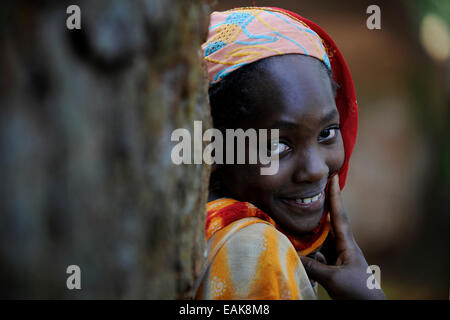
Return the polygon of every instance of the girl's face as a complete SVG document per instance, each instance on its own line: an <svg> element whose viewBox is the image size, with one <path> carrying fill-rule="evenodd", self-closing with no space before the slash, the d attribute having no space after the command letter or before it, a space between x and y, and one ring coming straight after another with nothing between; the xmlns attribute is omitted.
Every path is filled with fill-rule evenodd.
<svg viewBox="0 0 450 320"><path fill-rule="evenodd" d="M284 229L294 234L302 234L313 231L319 224L324 209L325 199L325 189L328 178L340 169L344 161L344 152L343 143L339 128L339 115L336 107L329 77L322 63L316 59L299 55L286 55L268 58L257 77L248 80L245 84L247 99L257 110L250 116L235 124L234 128L250 129L279 129L279 144L270 147L279 154L279 171L274 175L260 175L260 165L250 164L223 165L217 169L220 180L235 199L250 202L268 214Z"/></svg>

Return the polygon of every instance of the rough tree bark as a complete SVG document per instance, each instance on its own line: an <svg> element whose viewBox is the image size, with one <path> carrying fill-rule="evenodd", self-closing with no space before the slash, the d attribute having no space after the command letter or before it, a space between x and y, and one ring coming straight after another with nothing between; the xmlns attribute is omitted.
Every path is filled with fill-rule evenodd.
<svg viewBox="0 0 450 320"><path fill-rule="evenodd" d="M204 128L210 125L206 86L199 50L206 36L209 8L205 1L159 0L88 0L84 1L3 1L0 5L0 70L0 166L1 170L0 203L0 298L158 298L167 299L187 297L201 265L205 241L203 231L209 169L201 165L174 165L171 161L171 132L177 128L192 129L194 120L203 120ZM81 30L67 30L66 25L66 7L75 3L81 8ZM66 267L77 264L81 269L81 290L68 290L66 286Z"/></svg>

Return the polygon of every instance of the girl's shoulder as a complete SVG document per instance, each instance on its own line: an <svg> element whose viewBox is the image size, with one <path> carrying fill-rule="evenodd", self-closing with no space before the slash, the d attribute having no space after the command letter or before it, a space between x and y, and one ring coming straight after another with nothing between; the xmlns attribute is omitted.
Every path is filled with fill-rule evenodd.
<svg viewBox="0 0 450 320"><path fill-rule="evenodd" d="M211 253L218 250L225 245L228 247L228 251L236 251L243 252L247 251L256 252L260 249L265 251L278 249L280 247L295 250L292 244L286 236L275 228L272 224L256 217L247 217L233 222L214 234L209 243L208 244L208 252Z"/></svg>
<svg viewBox="0 0 450 320"><path fill-rule="evenodd" d="M292 244L286 236L275 228L272 224L256 217L251 217L236 221L223 229L224 233L219 236L227 237L226 242L229 246L235 244L240 248L239 251L243 251L247 249L251 251L257 251L253 248L260 248L264 250L277 249L280 247L284 247L287 249L292 249L295 253L295 249Z"/></svg>
<svg viewBox="0 0 450 320"><path fill-rule="evenodd" d="M311 287L295 248L286 236L269 223L261 219L253 217L248 217L234 222L217 232L208 243L208 255L203 284L200 296L209 299L223 298L228 299L244 298L273 299L295 299L311 297ZM216 290L219 285L220 291Z"/></svg>

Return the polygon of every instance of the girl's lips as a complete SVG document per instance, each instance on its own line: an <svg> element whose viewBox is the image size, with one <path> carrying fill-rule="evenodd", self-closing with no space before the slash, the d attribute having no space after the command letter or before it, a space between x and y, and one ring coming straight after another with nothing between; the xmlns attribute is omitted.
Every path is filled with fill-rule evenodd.
<svg viewBox="0 0 450 320"><path fill-rule="evenodd" d="M280 198L281 202L282 202L290 207L292 211L293 211L300 214L311 213L323 208L324 204L325 196L325 190L321 191L317 200L314 201L310 198L315 198L313 197L309 198L312 200L308 200L305 202L312 201L308 203L307 203L299 201L299 199Z"/></svg>

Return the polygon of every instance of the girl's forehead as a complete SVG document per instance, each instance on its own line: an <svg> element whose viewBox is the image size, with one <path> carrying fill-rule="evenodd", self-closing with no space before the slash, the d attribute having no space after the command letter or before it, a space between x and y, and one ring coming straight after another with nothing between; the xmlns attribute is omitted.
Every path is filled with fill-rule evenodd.
<svg viewBox="0 0 450 320"><path fill-rule="evenodd" d="M285 55L268 58L261 61L260 67L254 73L251 78L255 78L270 84L276 84L280 87L292 88L318 84L326 89L326 84L330 84L330 80L325 67L322 62L314 58L300 55Z"/></svg>
<svg viewBox="0 0 450 320"><path fill-rule="evenodd" d="M259 74L252 75L248 84L250 89L243 92L248 95L247 99L255 105L254 112L260 120L266 120L265 123L275 120L301 119L305 118L310 120L313 118L317 118L329 113L336 108L330 79L320 61L316 61L312 58L297 56L283 56L276 59L269 59L259 70Z"/></svg>

